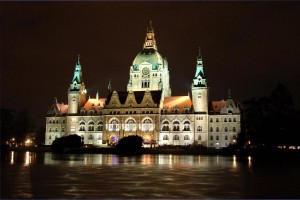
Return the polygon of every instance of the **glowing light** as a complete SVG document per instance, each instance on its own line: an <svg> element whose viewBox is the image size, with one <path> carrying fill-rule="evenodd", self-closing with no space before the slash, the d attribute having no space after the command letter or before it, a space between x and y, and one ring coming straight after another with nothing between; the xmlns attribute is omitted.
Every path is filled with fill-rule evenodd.
<svg viewBox="0 0 300 200"><path fill-rule="evenodd" d="M233 159L233 167L236 168L237 166L236 160L236 156L234 154Z"/></svg>
<svg viewBox="0 0 300 200"><path fill-rule="evenodd" d="M26 151L25 158L25 166L29 165L31 162L30 152L28 151Z"/></svg>
<svg viewBox="0 0 300 200"><path fill-rule="evenodd" d="M250 160L252 160L251 156L248 156L248 167L251 167L252 165L252 161Z"/></svg>
<svg viewBox="0 0 300 200"><path fill-rule="evenodd" d="M14 164L14 151L12 151L11 154L10 164Z"/></svg>

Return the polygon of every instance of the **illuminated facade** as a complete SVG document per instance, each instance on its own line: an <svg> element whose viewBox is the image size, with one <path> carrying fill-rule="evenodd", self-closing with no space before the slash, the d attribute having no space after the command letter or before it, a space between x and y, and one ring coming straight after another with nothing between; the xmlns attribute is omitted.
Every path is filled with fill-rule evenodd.
<svg viewBox="0 0 300 200"><path fill-rule="evenodd" d="M200 50L197 60L195 76L192 81L191 92L193 96L171 96L171 91L168 64L165 58L162 57L157 50L154 30L150 21L142 51L136 56L130 69L129 79L126 92L111 91L111 86L110 82L108 88L110 92L108 96L101 99L97 93L95 98L86 98L86 91L82 76L82 70L79 58L76 64L75 69L74 76L71 82L68 93L68 106L62 103L58 103L56 99L48 112L46 119L46 123L45 144L50 146L55 139L66 135L75 134L81 136L85 144L104 146L114 145L123 137L130 135L138 135L144 138L144 146L159 145L200 145L215 148L221 148L235 142L237 135L240 131L240 111L238 107L234 102L229 94L227 100L217 101L212 101L209 105L208 96L208 89L204 72L203 62Z"/></svg>

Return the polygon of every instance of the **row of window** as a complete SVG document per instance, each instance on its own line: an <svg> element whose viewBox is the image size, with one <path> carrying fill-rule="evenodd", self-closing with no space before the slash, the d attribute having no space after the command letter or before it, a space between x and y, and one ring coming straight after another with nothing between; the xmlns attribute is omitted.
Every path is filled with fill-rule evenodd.
<svg viewBox="0 0 300 200"><path fill-rule="evenodd" d="M59 129L58 128L54 128L50 127L48 132L59 132ZM65 130L63 126L62 131L63 133Z"/></svg>
<svg viewBox="0 0 300 200"><path fill-rule="evenodd" d="M228 130L228 127L225 127L224 130L224 132L228 132L229 128ZM214 131L213 127L210 127L210 132L214 132ZM220 131L218 126L217 128L216 126L216 132L219 132ZM236 127L233 127L232 130L234 132L236 132Z"/></svg>
<svg viewBox="0 0 300 200"><path fill-rule="evenodd" d="M179 135L174 135L173 138L173 140L179 140ZM163 138L163 140L169 140L169 136L168 135L164 135ZM190 140L190 136L189 135L185 135L184 138L184 140ZM200 137L201 139L201 136Z"/></svg>
<svg viewBox="0 0 300 200"><path fill-rule="evenodd" d="M226 134L224 137L225 140L228 140L228 136ZM214 138L211 134L210 136L210 140L214 140ZM217 135L215 138L217 140L221 139L219 138L221 137Z"/></svg>
<svg viewBox="0 0 300 200"><path fill-rule="evenodd" d="M94 136L93 135L89 135L88 138L88 140L94 140ZM102 140L102 136L100 134L97 139L98 140ZM53 139L52 138L51 134L50 136L49 134L49 140ZM82 140L84 140L84 136L82 134L81 136ZM55 140L56 139L59 137L55 136Z"/></svg>
<svg viewBox="0 0 300 200"><path fill-rule="evenodd" d="M154 112L152 111L142 111L141 114L154 114ZM120 114L120 111L110 111L109 114L114 114L112 115ZM125 114L137 114L137 112L135 111L126 111Z"/></svg>
<svg viewBox="0 0 300 200"><path fill-rule="evenodd" d="M169 123L170 122L166 121L164 123L163 121L162 131L168 131L170 130ZM172 130L175 131L180 131L179 124L179 123L180 122L176 121L172 123L174 124L173 125ZM189 121L185 121L184 124L183 131L190 131L190 123Z"/></svg>
<svg viewBox="0 0 300 200"><path fill-rule="evenodd" d="M236 118L230 119L232 118L228 118L228 122L233 122L231 121L236 122L237 122ZM219 122L219 118L216 118L215 122ZM224 118L223 122L227 122L227 118ZM210 122L213 122L213 118L210 118Z"/></svg>
<svg viewBox="0 0 300 200"><path fill-rule="evenodd" d="M174 135L173 138L173 140L179 140L179 135ZM169 140L169 136L168 135L164 135L163 138L163 140ZM184 140L190 140L190 136L189 135L185 135L184 138ZM228 140L229 138L226 134L224 137L225 140ZM196 139L200 140L202 139L201 135L198 135L198 138ZM220 136L216 136L215 139L218 140L220 139ZM214 138L211 134L210 139L210 140L214 140Z"/></svg>
<svg viewBox="0 0 300 200"><path fill-rule="evenodd" d="M59 121L60 120L49 120L49 123L53 123L53 124L57 123L58 125ZM65 120L62 120L62 123L65 123Z"/></svg>
<svg viewBox="0 0 300 200"><path fill-rule="evenodd" d="M89 122L87 127L88 129L88 131L95 131L95 126L94 122ZM81 122L79 127L79 131L86 131L86 126L85 122ZM96 131L102 131L103 129L103 122L99 122L96 127Z"/></svg>

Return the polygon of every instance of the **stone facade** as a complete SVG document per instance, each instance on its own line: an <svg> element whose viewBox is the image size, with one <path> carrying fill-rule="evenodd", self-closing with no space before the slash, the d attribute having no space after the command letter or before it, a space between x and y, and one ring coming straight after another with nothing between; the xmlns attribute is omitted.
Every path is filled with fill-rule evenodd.
<svg viewBox="0 0 300 200"><path fill-rule="evenodd" d="M144 146L171 145L198 145L215 148L221 148L235 142L237 135L240 131L240 110L229 94L227 100L216 101L208 102L208 89L204 72L202 57L200 51L198 55L195 75L192 81L191 92L193 96L171 96L170 80L167 60L158 53L153 27L150 22L147 32L143 50L136 56L130 69L129 81L127 85L127 91L111 91L111 84L109 83L109 96L100 98L96 93L96 98L86 98L86 91L82 76L82 70L79 57L75 67L75 72L68 91L68 104L58 103L56 98L47 115L46 122L45 145L51 145L56 138L72 134L76 134L80 136L86 145L107 146L114 145L123 137L130 135L140 135L144 140Z"/></svg>

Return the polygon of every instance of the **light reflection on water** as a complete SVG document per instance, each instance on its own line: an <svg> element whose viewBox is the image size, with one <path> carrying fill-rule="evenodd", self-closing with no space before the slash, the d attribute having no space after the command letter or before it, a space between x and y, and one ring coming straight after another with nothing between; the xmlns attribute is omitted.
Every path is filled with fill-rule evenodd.
<svg viewBox="0 0 300 200"><path fill-rule="evenodd" d="M130 198L252 198L272 198L299 197L300 193L295 188L297 184L291 186L292 181L297 181L297 175L288 174L293 170L299 175L299 165L282 165L276 168L274 164L259 165L250 157L242 159L235 156L229 157L218 156L186 155L147 155L127 157L109 154L62 154L23 152L12 152L7 153L6 161L1 163L4 171L1 181L6 185L1 184L2 197L9 198ZM288 185L285 192L281 184Z"/></svg>

